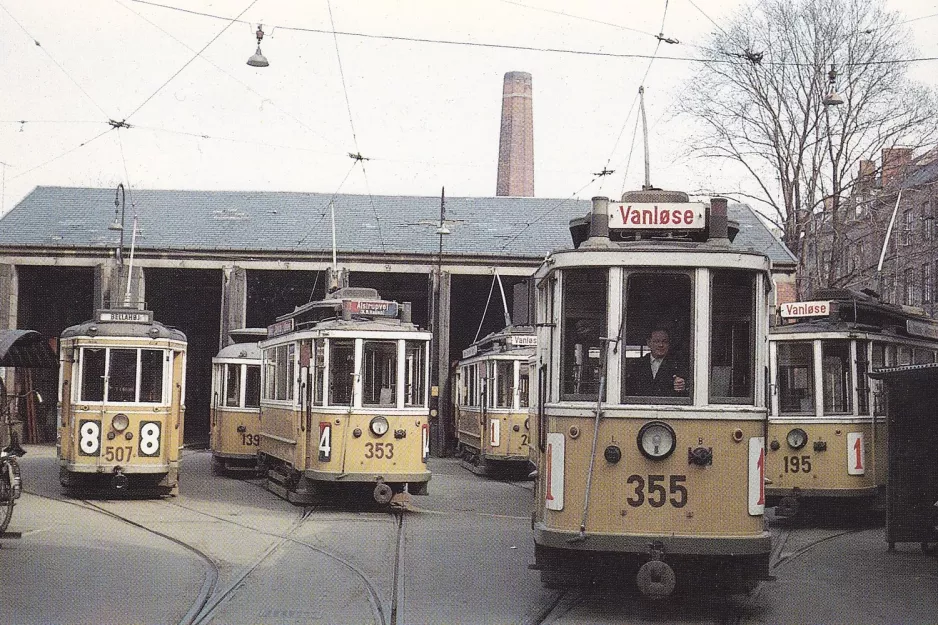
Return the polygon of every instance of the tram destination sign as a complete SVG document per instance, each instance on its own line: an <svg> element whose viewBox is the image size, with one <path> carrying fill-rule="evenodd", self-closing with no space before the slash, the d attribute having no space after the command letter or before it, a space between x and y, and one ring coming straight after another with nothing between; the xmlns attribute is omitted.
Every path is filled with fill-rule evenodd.
<svg viewBox="0 0 938 625"><path fill-rule="evenodd" d="M391 301L343 300L343 308L353 314L388 317L397 317L398 313L398 303Z"/></svg>
<svg viewBox="0 0 938 625"><path fill-rule="evenodd" d="M294 327L294 320L292 317L287 319L276 322L268 326L267 331L267 338L271 338L283 335L293 331Z"/></svg>
<svg viewBox="0 0 938 625"><path fill-rule="evenodd" d="M780 309L782 318L824 317L830 315L831 301L805 301L803 302L791 302L781 304Z"/></svg>
<svg viewBox="0 0 938 625"><path fill-rule="evenodd" d="M514 335L509 337L509 344L513 346L537 346L537 337L534 335Z"/></svg>
<svg viewBox="0 0 938 625"><path fill-rule="evenodd" d="M930 339L938 340L938 325L936 322L929 320L906 319L906 329L909 334Z"/></svg>
<svg viewBox="0 0 938 625"><path fill-rule="evenodd" d="M109 310L106 309L97 311L97 322L117 322L140 323L152 323L153 319L153 311L139 310L113 309Z"/></svg>
<svg viewBox="0 0 938 625"><path fill-rule="evenodd" d="M700 230L706 228L706 204L697 202L689 203L609 203L609 229L680 230Z"/></svg>

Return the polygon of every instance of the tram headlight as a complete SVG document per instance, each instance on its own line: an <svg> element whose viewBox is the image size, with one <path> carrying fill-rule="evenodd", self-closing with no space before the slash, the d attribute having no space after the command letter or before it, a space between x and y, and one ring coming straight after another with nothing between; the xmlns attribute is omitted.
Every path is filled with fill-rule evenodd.
<svg viewBox="0 0 938 625"><path fill-rule="evenodd" d="M389 424L386 418L382 416L376 416L370 421L369 428L374 435L379 437L384 435L389 429Z"/></svg>
<svg viewBox="0 0 938 625"><path fill-rule="evenodd" d="M674 451L676 444L676 437L673 429L665 423L658 421L654 421L645 424L638 433L637 440L639 451L647 458L655 460L667 458Z"/></svg>
<svg viewBox="0 0 938 625"><path fill-rule="evenodd" d="M123 413L119 413L114 416L112 420L111 425L114 430L118 432L122 432L128 428L129 424L129 419L127 415Z"/></svg>
<svg viewBox="0 0 938 625"><path fill-rule="evenodd" d="M801 449L807 442L807 434L802 428L793 428L787 435L786 440L789 446L794 449Z"/></svg>

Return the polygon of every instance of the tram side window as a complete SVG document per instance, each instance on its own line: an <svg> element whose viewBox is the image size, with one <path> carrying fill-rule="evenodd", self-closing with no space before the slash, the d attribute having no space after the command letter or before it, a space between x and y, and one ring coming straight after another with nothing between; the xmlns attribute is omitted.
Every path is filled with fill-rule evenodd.
<svg viewBox="0 0 938 625"><path fill-rule="evenodd" d="M526 362L520 362L519 383L519 399L521 408L525 408L529 407L529 390L530 386L529 373L529 364Z"/></svg>
<svg viewBox="0 0 938 625"><path fill-rule="evenodd" d="M264 351L263 356L264 360L263 364L264 368L264 399L275 399L276 379L276 348L272 348Z"/></svg>
<svg viewBox="0 0 938 625"><path fill-rule="evenodd" d="M813 344L809 342L790 342L786 341L777 343L778 378L780 414L801 413L814 413L814 373Z"/></svg>
<svg viewBox="0 0 938 625"><path fill-rule="evenodd" d="M296 381L296 345L292 343L287 346L286 373L286 390L284 398L282 399L293 400L295 396L294 390Z"/></svg>
<svg viewBox="0 0 938 625"><path fill-rule="evenodd" d="M332 339L330 343L330 363L331 367L329 401L329 405L351 405L355 370L354 369L354 339Z"/></svg>
<svg viewBox="0 0 938 625"><path fill-rule="evenodd" d="M513 381L514 373L514 361L510 360L497 360L496 365L496 407L503 408L513 408L513 395L514 385Z"/></svg>
<svg viewBox="0 0 938 625"><path fill-rule="evenodd" d="M158 350L141 349L140 354L140 388L139 401L146 403L161 403L163 399L163 379L164 351Z"/></svg>
<svg viewBox="0 0 938 625"><path fill-rule="evenodd" d="M391 407L396 406L397 372L397 341L364 341L363 352L363 378L362 401L363 405Z"/></svg>
<svg viewBox="0 0 938 625"><path fill-rule="evenodd" d="M913 351L913 364L927 364L935 362L934 357L934 352L931 350L923 348L915 348Z"/></svg>
<svg viewBox="0 0 938 625"><path fill-rule="evenodd" d="M627 276L625 288L625 326L623 356L623 394L627 397L626 402L686 403L692 389L691 346L694 340L692 328L692 282L690 274L671 272L635 273Z"/></svg>
<svg viewBox="0 0 938 625"><path fill-rule="evenodd" d="M81 401L104 401L104 393L105 357L107 351L103 348L83 348L81 352L82 356L81 369L82 374L81 389Z"/></svg>
<svg viewBox="0 0 938 625"><path fill-rule="evenodd" d="M607 336L606 325L608 269L604 268L568 269L563 274L563 288L562 353L561 366L563 399L582 400L596 400L601 372L602 345L600 337Z"/></svg>
<svg viewBox="0 0 938 625"><path fill-rule="evenodd" d="M846 341L836 341L828 340L822 342L822 376L824 395L824 414L849 414L853 412L852 402L853 392L850 353L850 343Z"/></svg>
<svg viewBox="0 0 938 625"><path fill-rule="evenodd" d="M405 406L424 406L426 394L425 380L426 380L425 342L419 341L406 341L405 348L406 357L405 366Z"/></svg>
<svg viewBox="0 0 938 625"><path fill-rule="evenodd" d="M325 361L324 339L316 339L314 342L314 380L313 405L323 405L324 397Z"/></svg>
<svg viewBox="0 0 938 625"><path fill-rule="evenodd" d="M467 367L467 383L468 393L466 403L467 406L478 406L476 367L474 364Z"/></svg>
<svg viewBox="0 0 938 625"><path fill-rule="evenodd" d="M240 407L240 395L241 365L227 364L225 366L226 373L225 392L225 406L232 407Z"/></svg>
<svg viewBox="0 0 938 625"><path fill-rule="evenodd" d="M886 413L886 394L885 394L882 380L876 379L869 380L873 403L873 412L874 416L884 416ZM874 342L872 346L872 353L871 366L874 371L883 368L887 366L887 353L886 346L880 342Z"/></svg>
<svg viewBox="0 0 938 625"><path fill-rule="evenodd" d="M107 385L107 400L111 402L135 402L135 397L137 358L137 349L121 349L111 348Z"/></svg>
<svg viewBox="0 0 938 625"><path fill-rule="evenodd" d="M869 402L870 397L869 362L867 353L869 348L869 341L856 341L857 359L857 379L858 401L858 415L870 415Z"/></svg>
<svg viewBox="0 0 938 625"><path fill-rule="evenodd" d="M754 342L755 294L754 277L748 273L728 271L713 272L711 291L711 359L710 368L711 376L710 401L725 403L753 403L754 355Z"/></svg>
<svg viewBox="0 0 938 625"><path fill-rule="evenodd" d="M255 408L260 406L260 366L256 365L247 365L245 384L245 407L250 407Z"/></svg>

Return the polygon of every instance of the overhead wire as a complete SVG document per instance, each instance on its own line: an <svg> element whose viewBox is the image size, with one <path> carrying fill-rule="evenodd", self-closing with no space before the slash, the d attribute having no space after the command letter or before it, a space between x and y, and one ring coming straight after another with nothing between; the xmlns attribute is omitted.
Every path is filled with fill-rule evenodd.
<svg viewBox="0 0 938 625"><path fill-rule="evenodd" d="M531 10L558 15L565 17L603 25L622 30L646 35L652 37L657 37L653 33L608 22L576 15L560 11L533 6L512 0L500 0L504 3L521 7Z"/></svg>
<svg viewBox="0 0 938 625"><path fill-rule="evenodd" d="M335 34L335 24L331 6L331 0L327 0L327 5L332 28L337 60L347 108L352 136L356 152L351 157L361 162L363 175L369 195L372 211L375 217L378 231L378 236L382 251L386 253L386 246L383 237L383 233L381 223L368 182L364 162L366 159L362 157L357 138L354 123L350 101L339 49L338 38Z"/></svg>
<svg viewBox="0 0 938 625"><path fill-rule="evenodd" d="M355 160L338 186L336 190L325 204L326 207L335 200L342 188L354 169L361 161ZM316 228L326 217L326 212L324 211L320 217L320 219L313 223L302 238L294 244L294 250L308 239L310 235Z"/></svg>
<svg viewBox="0 0 938 625"><path fill-rule="evenodd" d="M25 171L12 177L11 180L18 178L30 173L66 156L79 149L86 146L115 129L114 127L110 127L102 132L74 147Z"/></svg>
<svg viewBox="0 0 938 625"><path fill-rule="evenodd" d="M35 46L40 48L42 51L52 62L81 92L105 117L110 117L104 110L78 82L65 69L52 55L16 18L7 8L0 3L0 7L21 30L34 42Z"/></svg>

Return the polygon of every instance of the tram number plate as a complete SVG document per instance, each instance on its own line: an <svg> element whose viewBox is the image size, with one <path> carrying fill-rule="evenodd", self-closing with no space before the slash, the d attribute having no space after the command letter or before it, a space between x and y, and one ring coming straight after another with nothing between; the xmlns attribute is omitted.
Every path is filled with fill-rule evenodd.
<svg viewBox="0 0 938 625"><path fill-rule="evenodd" d="M369 443L371 442L365 444L365 457L370 459L373 458L377 458L392 459L394 455L394 447L392 443Z"/></svg>
<svg viewBox="0 0 938 625"><path fill-rule="evenodd" d="M104 451L104 459L108 462L125 462L131 460L132 456L133 447L129 445L127 446L105 446Z"/></svg>
<svg viewBox="0 0 938 625"><path fill-rule="evenodd" d="M259 446L260 438L259 434L255 434L241 433L241 444L244 446Z"/></svg>
<svg viewBox="0 0 938 625"><path fill-rule="evenodd" d="M784 456L784 469L785 473L810 473L812 468L811 459L811 455L804 455L800 456Z"/></svg>
<svg viewBox="0 0 938 625"><path fill-rule="evenodd" d="M660 508L668 503L675 508L683 508L688 502L688 492L685 483L687 479L686 475L651 475L645 476L633 474L626 481L632 492L626 500L631 507L638 507L647 504L654 508Z"/></svg>

